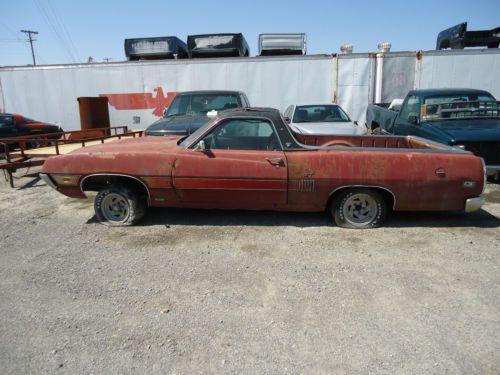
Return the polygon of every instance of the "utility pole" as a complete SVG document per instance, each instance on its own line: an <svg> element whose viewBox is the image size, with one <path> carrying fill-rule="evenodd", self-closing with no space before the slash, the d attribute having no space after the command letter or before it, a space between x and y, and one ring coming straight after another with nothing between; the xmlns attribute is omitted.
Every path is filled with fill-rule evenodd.
<svg viewBox="0 0 500 375"><path fill-rule="evenodd" d="M28 35L31 48L32 55L33 61L33 65L36 65L36 63L33 46L33 41L36 41L36 39L33 39L32 35L37 35L38 33L37 31L27 30L22 30L20 31Z"/></svg>
<svg viewBox="0 0 500 375"><path fill-rule="evenodd" d="M103 61L108 62L112 60L112 58L103 58Z"/></svg>

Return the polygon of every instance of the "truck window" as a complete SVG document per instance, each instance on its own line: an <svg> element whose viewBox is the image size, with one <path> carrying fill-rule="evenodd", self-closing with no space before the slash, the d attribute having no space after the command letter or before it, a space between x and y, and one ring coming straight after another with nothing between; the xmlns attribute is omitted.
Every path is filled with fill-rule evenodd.
<svg viewBox="0 0 500 375"><path fill-rule="evenodd" d="M486 95L460 94L462 95L445 95L425 97L423 102L426 104L434 104L449 103L457 102L480 101L487 101L487 102L496 100L492 96Z"/></svg>
<svg viewBox="0 0 500 375"><path fill-rule="evenodd" d="M420 116L420 104L419 97L417 96L409 96L405 104L403 106L400 113L400 116L403 120L408 121L409 117L412 116L416 116L418 119Z"/></svg>

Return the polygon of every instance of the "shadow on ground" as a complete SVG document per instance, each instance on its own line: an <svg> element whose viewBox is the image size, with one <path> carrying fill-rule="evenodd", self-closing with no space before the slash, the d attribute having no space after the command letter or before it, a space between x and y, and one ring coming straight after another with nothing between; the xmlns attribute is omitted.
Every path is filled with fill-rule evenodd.
<svg viewBox="0 0 500 375"><path fill-rule="evenodd" d="M140 226L167 225L233 226L284 226L307 227L329 227L333 225L331 220L326 213L308 213L288 212L213 210L166 208L150 208ZM395 212L390 214L384 226L396 228L411 227L433 227L437 228L454 227L495 228L500 227L500 219L484 210L480 210L474 213L452 212ZM97 221L94 215L87 223L96 223Z"/></svg>

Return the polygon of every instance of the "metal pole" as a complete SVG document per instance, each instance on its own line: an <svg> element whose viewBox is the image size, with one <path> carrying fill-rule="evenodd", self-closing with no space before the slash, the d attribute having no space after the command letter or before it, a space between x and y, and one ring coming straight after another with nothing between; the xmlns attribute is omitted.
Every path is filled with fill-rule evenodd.
<svg viewBox="0 0 500 375"><path fill-rule="evenodd" d="M37 31L27 30L22 30L20 31L28 35L31 48L32 55L33 61L33 65L36 65L35 54L34 55L33 41L36 41L36 39L33 39L32 35L37 35L38 33Z"/></svg>

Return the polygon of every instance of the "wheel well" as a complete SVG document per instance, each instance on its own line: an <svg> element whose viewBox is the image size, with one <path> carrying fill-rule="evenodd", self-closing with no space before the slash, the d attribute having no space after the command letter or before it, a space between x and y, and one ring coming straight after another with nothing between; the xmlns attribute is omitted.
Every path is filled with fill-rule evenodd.
<svg viewBox="0 0 500 375"><path fill-rule="evenodd" d="M375 121L372 121L371 124L371 128L372 130L377 128L381 126Z"/></svg>
<svg viewBox="0 0 500 375"><path fill-rule="evenodd" d="M125 186L147 197L149 203L149 191L145 183L135 177L118 175L91 175L84 178L81 183L81 191L99 191L108 186L113 185L118 185Z"/></svg>
<svg viewBox="0 0 500 375"><path fill-rule="evenodd" d="M326 209L330 207L331 202L341 193L347 190L351 189L362 188L367 189L374 190L381 194L384 199L386 203L388 208L393 209L395 204L395 197L393 193L386 189L381 187L356 185L357 186L347 186L339 188L335 190L331 193L329 198L327 202Z"/></svg>

